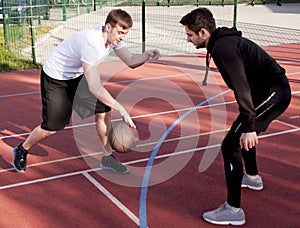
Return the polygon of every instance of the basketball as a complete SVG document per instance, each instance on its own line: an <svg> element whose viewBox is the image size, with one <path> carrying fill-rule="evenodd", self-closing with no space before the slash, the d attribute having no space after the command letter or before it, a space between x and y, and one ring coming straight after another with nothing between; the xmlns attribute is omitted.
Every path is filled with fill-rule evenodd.
<svg viewBox="0 0 300 228"><path fill-rule="evenodd" d="M121 153L126 153L130 151L131 150L135 149L139 141L139 137L137 129L129 126L125 122L121 122L112 128L109 135L109 142L112 148L118 152Z"/></svg>

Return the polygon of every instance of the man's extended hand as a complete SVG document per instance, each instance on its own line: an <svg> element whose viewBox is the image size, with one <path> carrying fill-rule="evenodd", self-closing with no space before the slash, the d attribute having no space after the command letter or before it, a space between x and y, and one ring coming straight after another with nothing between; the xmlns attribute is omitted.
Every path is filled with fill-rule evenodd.
<svg viewBox="0 0 300 228"><path fill-rule="evenodd" d="M146 52L149 54L150 59L154 60L158 60L159 59L161 55L160 56L160 51L155 49L156 50L150 50Z"/></svg>

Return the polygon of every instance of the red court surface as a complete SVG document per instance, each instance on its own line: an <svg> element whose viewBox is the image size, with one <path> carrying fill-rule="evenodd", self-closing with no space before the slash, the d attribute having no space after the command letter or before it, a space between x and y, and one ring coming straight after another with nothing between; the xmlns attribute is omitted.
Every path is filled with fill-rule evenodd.
<svg viewBox="0 0 300 228"><path fill-rule="evenodd" d="M157 63L147 63L138 69L128 69L121 63L102 63L101 70L103 79L107 80L106 87L129 111L139 131L141 142L135 151L125 154L116 154L119 160L129 165L131 172L127 175L119 175L98 169L103 150L97 138L93 118L82 120L74 113L71 124L64 130L33 147L28 156L28 167L26 173L16 173L12 167L12 149L24 140L35 126L39 125L41 120L41 104L39 90L39 70L0 74L0 96L1 112L0 135L0 227L138 227L143 218L149 227L216 227L202 220L202 213L217 207L226 200L226 190L222 156L219 151L222 138L237 115L237 107L231 91L214 98L218 94L228 90L212 63L207 87L200 86L204 73L204 54L162 57ZM260 173L264 181L263 191L242 190L242 206L246 214L246 224L241 227L299 227L300 221L300 44L291 44L264 48L286 69L292 90L292 101L287 111L270 125L269 129L260 136L257 159ZM147 172L146 165L155 147L159 146L150 171L147 193L143 195L141 186ZM113 110L113 124L120 122L120 116ZM168 131L164 141L159 144L159 139ZM141 210L143 204L146 210Z"/></svg>

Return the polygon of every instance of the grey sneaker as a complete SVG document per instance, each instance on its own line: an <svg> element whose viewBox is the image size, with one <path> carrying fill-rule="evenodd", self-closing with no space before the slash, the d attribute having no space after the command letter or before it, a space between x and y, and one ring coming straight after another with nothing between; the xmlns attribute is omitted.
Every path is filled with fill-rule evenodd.
<svg viewBox="0 0 300 228"><path fill-rule="evenodd" d="M263 182L261 177L259 175L258 177L254 179L250 177L245 172L242 180L242 182L241 187L245 187L255 190L262 190L263 188Z"/></svg>
<svg viewBox="0 0 300 228"><path fill-rule="evenodd" d="M222 225L243 225L245 222L245 215L243 209L238 209L240 210L236 211L226 202L223 204L217 209L207 212L203 214L203 219L208 222L215 224Z"/></svg>
<svg viewBox="0 0 300 228"><path fill-rule="evenodd" d="M129 169L124 165L118 161L117 162L116 158L112 155L108 156L103 156L101 161L100 164L100 168L101 168L105 170L109 170L118 173L123 174L127 174L129 171Z"/></svg>

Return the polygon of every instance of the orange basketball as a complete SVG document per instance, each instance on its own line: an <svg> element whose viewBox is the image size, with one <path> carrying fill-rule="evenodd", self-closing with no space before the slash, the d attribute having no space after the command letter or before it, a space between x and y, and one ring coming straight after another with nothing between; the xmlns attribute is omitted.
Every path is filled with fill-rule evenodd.
<svg viewBox="0 0 300 228"><path fill-rule="evenodd" d="M130 151L131 150L135 149L139 141L139 137L137 129L129 126L124 122L122 122L113 127L109 135L109 142L112 148L118 152L121 153L126 153Z"/></svg>

